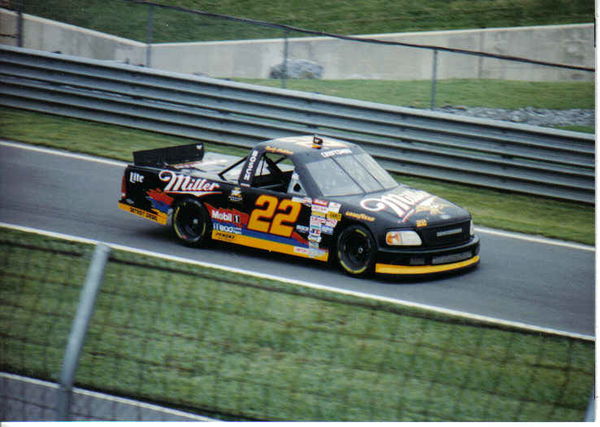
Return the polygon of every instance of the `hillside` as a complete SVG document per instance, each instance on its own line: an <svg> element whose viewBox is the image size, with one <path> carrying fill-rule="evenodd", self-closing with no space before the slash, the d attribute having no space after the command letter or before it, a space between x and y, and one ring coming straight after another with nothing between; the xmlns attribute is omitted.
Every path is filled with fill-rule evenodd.
<svg viewBox="0 0 600 427"><path fill-rule="evenodd" d="M308 29L344 34L366 34L415 31L579 23L594 21L594 0L412 0L339 0L324 3L320 0L270 0L267 5L260 0L161 0L162 4L295 26ZM147 38L148 6L125 0L38 0L24 2L27 13L45 17L142 41ZM254 26L198 16L170 10L156 8L153 13L153 42L171 42L281 37L282 30Z"/></svg>

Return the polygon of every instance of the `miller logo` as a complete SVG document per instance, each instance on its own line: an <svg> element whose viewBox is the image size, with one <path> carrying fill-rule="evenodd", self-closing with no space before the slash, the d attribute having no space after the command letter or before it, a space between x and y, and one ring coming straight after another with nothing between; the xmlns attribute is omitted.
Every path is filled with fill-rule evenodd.
<svg viewBox="0 0 600 427"><path fill-rule="evenodd" d="M211 194L217 194L221 192L216 190L220 187L218 183L214 183L202 178L193 178L189 176L173 172L173 171L164 170L159 173L159 179L162 181L167 183L163 191L166 193L185 194L191 194L199 197Z"/></svg>
<svg viewBox="0 0 600 427"><path fill-rule="evenodd" d="M426 192L418 190L408 190L399 194L394 194L384 195L378 198L369 198L361 200L361 206L368 211L377 212L381 211L387 208L391 209L398 217L402 218L411 212L416 205L424 201L425 199L435 197Z"/></svg>

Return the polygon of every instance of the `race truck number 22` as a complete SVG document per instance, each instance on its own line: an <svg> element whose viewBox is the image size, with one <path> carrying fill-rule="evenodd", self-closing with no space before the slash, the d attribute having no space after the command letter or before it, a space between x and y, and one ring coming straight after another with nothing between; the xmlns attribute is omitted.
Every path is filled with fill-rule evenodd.
<svg viewBox="0 0 600 427"><path fill-rule="evenodd" d="M301 210L301 205L289 199L284 199L280 201L277 197L266 195L262 195L257 198L255 205L256 207L252 212L248 225L248 229L268 233L285 237L290 237L294 229L294 225L297 220Z"/></svg>

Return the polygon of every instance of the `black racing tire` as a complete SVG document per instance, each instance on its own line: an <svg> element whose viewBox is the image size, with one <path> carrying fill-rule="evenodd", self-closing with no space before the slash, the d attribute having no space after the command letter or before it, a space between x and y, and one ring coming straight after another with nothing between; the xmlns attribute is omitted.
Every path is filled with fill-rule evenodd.
<svg viewBox="0 0 600 427"><path fill-rule="evenodd" d="M343 229L339 234L337 238L336 250L337 260L340 267L344 272L352 276L364 276L372 273L375 261L376 253L376 242L369 230L362 226L357 224L353 224Z"/></svg>
<svg viewBox="0 0 600 427"><path fill-rule="evenodd" d="M188 246L199 247L205 246L211 240L212 224L209 214L204 206L197 200L190 198L186 198L177 203L173 211L172 224L173 231L177 238L184 244Z"/></svg>

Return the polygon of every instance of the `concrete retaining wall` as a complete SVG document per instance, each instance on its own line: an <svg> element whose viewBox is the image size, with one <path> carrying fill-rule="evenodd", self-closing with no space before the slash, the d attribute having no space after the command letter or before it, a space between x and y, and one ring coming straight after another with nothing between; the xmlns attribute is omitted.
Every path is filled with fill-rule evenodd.
<svg viewBox="0 0 600 427"><path fill-rule="evenodd" d="M58 52L68 55L104 60L111 60L138 65L146 64L146 44L124 38L114 36L104 33L30 15L24 14L23 31L23 47L33 49L52 52ZM17 13L0 8L0 26L2 34L16 34L17 22ZM0 43L16 46L17 40L13 37L0 37Z"/></svg>
<svg viewBox="0 0 600 427"><path fill-rule="evenodd" d="M593 24L527 27L373 35L363 36L385 40L472 50L566 64L594 67L595 58ZM324 67L323 79L346 79L429 80L432 75L433 52L429 50L352 42L328 38L316 37L289 39L289 59L307 59ZM162 44L152 45L152 65L157 68L222 77L267 78L272 67L283 62L284 48L284 39ZM537 81L576 80L593 80L595 74L464 55L440 52L438 56L438 79L478 78Z"/></svg>
<svg viewBox="0 0 600 427"><path fill-rule="evenodd" d="M154 68L186 73L195 73L224 78L267 78L272 67L283 62L284 39L153 44L149 52L146 44L24 14L24 47L92 58L121 61L134 64L149 64ZM595 65L594 24L564 25L370 35L365 37L419 44L465 49L553 62L591 67ZM429 80L432 76L433 53L429 50L369 44L319 37L289 39L288 51L290 59L307 59L324 67L323 79ZM438 56L437 79L469 79L478 78L535 81L594 80L594 73L567 70L450 53L440 52ZM0 8L0 23L4 34L16 34L16 14ZM15 45L16 38L0 38L0 43Z"/></svg>

